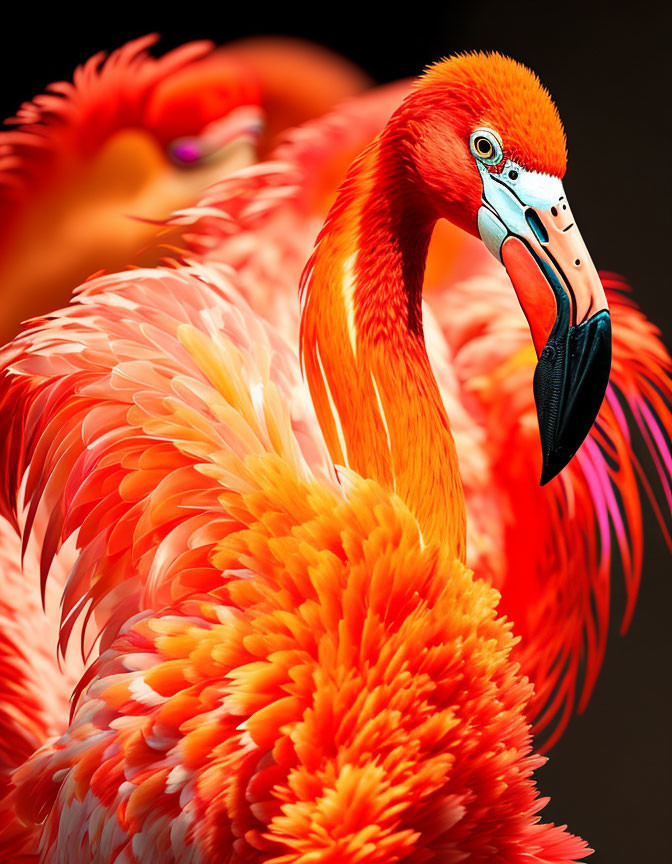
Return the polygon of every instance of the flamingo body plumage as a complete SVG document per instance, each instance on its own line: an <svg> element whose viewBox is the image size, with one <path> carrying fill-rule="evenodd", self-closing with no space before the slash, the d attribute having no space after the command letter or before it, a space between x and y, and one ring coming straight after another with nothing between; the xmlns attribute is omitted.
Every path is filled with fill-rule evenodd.
<svg viewBox="0 0 672 864"><path fill-rule="evenodd" d="M531 691L511 660L512 628L494 614L497 594L434 544L423 545L416 521L398 497L352 473L341 484L311 471L300 440L306 424L285 407L299 376L295 353L272 354L273 331L262 325L228 286L208 284L205 274L156 270L96 279L13 360L15 386L30 386L40 365L41 340L57 373L33 405L53 404L54 419L26 424L28 450L56 431L53 452L67 453L67 517L55 533L79 529L80 565L66 589L66 612L92 603L104 628L102 652L83 679L71 727L15 772L12 805L21 820L33 825L42 858L68 861L309 860L422 860L429 853L488 861L494 847L503 860L575 861L586 846L555 828L538 824L529 730L523 711ZM77 405L47 393L80 392ZM49 499L56 482L32 490ZM90 347L82 354L70 349L83 341Z"/></svg>

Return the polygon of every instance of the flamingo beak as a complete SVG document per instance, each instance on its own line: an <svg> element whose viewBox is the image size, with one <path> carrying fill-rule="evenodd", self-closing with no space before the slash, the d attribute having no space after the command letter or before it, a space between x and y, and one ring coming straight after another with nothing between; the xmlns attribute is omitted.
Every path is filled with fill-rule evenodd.
<svg viewBox="0 0 672 864"><path fill-rule="evenodd" d="M486 246L505 266L529 324L538 358L534 379L534 389L543 455L542 486L557 475L573 457L592 427L604 397L611 367L611 326L607 300L598 274L575 223L559 178L526 170L509 159L499 174L491 173L483 164L478 166L483 182L483 195L478 217L479 233Z"/></svg>

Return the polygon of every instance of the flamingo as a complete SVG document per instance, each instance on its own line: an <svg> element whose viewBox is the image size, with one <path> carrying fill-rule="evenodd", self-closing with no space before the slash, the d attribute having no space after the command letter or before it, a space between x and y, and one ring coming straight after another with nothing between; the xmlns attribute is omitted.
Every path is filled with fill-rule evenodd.
<svg viewBox="0 0 672 864"><path fill-rule="evenodd" d="M565 466L592 424L607 385L610 356L609 317L604 290L570 215L562 216L565 135L551 99L530 71L501 55L474 54L443 61L427 72L348 173L304 273L301 341L306 377L336 477L331 472L299 377L298 358L277 328L252 311L238 291L236 270L200 262L104 276L85 284L71 306L35 324L5 350L6 516L15 519L18 487L28 507L23 530L29 536L41 510L48 515L42 538L43 576L65 537L77 532L78 557L65 585L62 637L66 641L80 613L102 628L99 654L78 686L71 725L15 771L3 837L8 853L66 861L331 860L574 861L588 851L583 841L540 821L526 708L532 692L513 658L512 626L496 614L497 592L467 569L465 505L454 442L424 344L419 290L433 222L441 215L480 237L504 261L529 319L543 377L535 387L544 452L544 480ZM555 364L568 343L586 347L570 355L565 379L555 377Z"/></svg>
<svg viewBox="0 0 672 864"><path fill-rule="evenodd" d="M642 418L647 418L642 428L656 430L655 422L652 426L648 425L652 414L647 403L651 401L659 407L655 402L655 389L659 384L663 389L669 386L664 374L668 361L665 353L660 345L656 341L652 329L636 311L629 304L622 301L615 295L617 301L616 308L612 308L615 318L615 325L619 318L615 315L617 307L620 315L627 318L629 327L627 337L623 334L615 340L615 350L616 370L621 390L625 393L626 397L632 400L634 407L639 411ZM50 324L46 321L42 326L46 329L42 336L37 333L28 335L27 341L29 346L26 353L32 355L32 363L38 365L33 365L31 371L31 362L26 362L27 358L23 357L19 365L12 367L14 371L21 370L24 375L36 375L34 383L45 383L45 371L44 364L40 365L37 360L38 357L49 356L55 349L55 345L62 334L58 334L58 327L65 322L66 329L72 327L72 342L63 344L56 352L62 351L64 359L71 353L67 345L86 344L89 339L94 339L91 320L87 322L89 317L86 313L92 310L100 316L97 322L105 327L110 325L105 314L101 315L101 309L96 305L100 303L103 307L107 307L107 299L104 303L100 296L112 287L115 292L119 290L120 307L125 308L136 303L149 317L153 317L149 312L151 305L140 299L143 293L147 292L151 293L152 281L146 282L140 274L136 277L141 284L142 289L133 296L126 289L120 290L117 283L120 278L103 281L94 292L92 284L90 294L88 289L83 293L81 302L89 308L75 314L74 307L69 314L60 315ZM521 343L520 336L521 332L520 319L516 319L513 326L511 325L512 309L505 305L503 310L497 309L504 302L501 294L502 280L499 273L496 279L493 273L489 275L494 285L487 285L488 295L483 297L483 303L478 305L479 314L483 322L487 322L492 326L495 336L498 332L497 327L505 333L508 327L510 339L512 330L514 346ZM525 377L529 371L529 352L521 357L519 351L513 350L510 355L517 361L514 365L503 363L502 375L505 371L509 373L509 377L494 376L494 383L500 385L504 382L510 384L510 390L504 389L500 396L500 403L505 404L511 393L514 385L521 381L525 381ZM297 416L301 416L302 412L307 409L297 409L296 376L292 387L292 400L294 419L294 432L302 447L308 461L315 472L315 442L310 442L305 433L305 421L297 422ZM614 454L619 457L616 461L617 471L622 472L626 471L630 454L626 445L618 442L619 435L622 441L628 441L625 437L624 426L617 423L613 430L616 436L616 443L613 450ZM459 348L460 339L465 343L464 331L465 325L458 315L458 321L452 321L452 326L445 324L443 328L443 333L450 337L448 340L450 347L457 344ZM510 421L509 426L500 431L507 433L501 436L506 442L510 442L510 428L514 426L514 434L521 434L520 426L524 426L524 420L527 409L524 404L519 413L514 412L514 416ZM176 297L182 292L186 295L186 289L179 287L185 285L186 271L182 271L180 280L176 283L171 283L172 275L159 274L165 281L166 287L171 287ZM210 278L216 273L216 269L210 266L206 274L200 267L188 272L196 279L195 286L202 292L202 280ZM233 183L241 184L246 179L258 188L260 181L261 174L257 172L251 177L233 179L227 182L229 190ZM268 221L269 213L269 208L255 207L249 207L245 215L248 219L251 211L254 215L257 220L261 212ZM464 375L465 358L458 355L451 360L457 367L458 375ZM600 494L595 494L595 490L591 487L590 491L595 497L598 503L602 501L611 503L605 488L599 489ZM576 476L572 476L572 484L577 486L577 495L575 501L575 505L581 501L582 489L579 480L581 472ZM575 518L575 523L572 527L575 532L577 528L584 527L586 516L585 512L580 512ZM487 332L486 324L480 324L478 336L470 341L478 346L479 338L493 334ZM57 480L48 491L47 499L58 500L58 484L61 480ZM227 296L229 302L234 298L236 307L240 310L245 308L244 300L231 294L231 286ZM54 448L53 456L60 458L67 449L60 446L64 443L63 439L59 439L59 446ZM33 434L39 435L34 426L37 421L36 412L36 407L39 403L38 399L31 408L32 412ZM460 286L454 286L452 290L459 296L460 289L464 293L468 287L464 283ZM282 355L284 351L280 349L276 341L273 348L274 356ZM56 433L56 422L43 440L49 440L49 436ZM501 311L499 317L502 321L492 321L494 310ZM39 500L43 490L41 486L33 498L34 503ZM83 325L83 330L77 331L73 326L78 319ZM505 600L508 595L514 594L514 590L505 586L504 595ZM268 172L269 176L277 178L277 165ZM604 552L600 564L599 574L604 575ZM467 365L471 364L473 369L475 359L473 355L467 359ZM581 470L586 476L590 476L585 462ZM298 147L299 153L306 145L305 137ZM484 356L481 361L484 364L488 362L487 352L483 352ZM229 239L229 246L236 240L235 232ZM263 342L257 329L255 332L257 337L256 342ZM165 546L161 553L170 556L170 552ZM174 544L180 541L173 535L170 542ZM75 384L73 368L69 369L73 374L70 385ZM18 423L15 430L23 432L22 425ZM498 419L500 426L503 414L499 410ZM333 130L333 118L326 123ZM89 526L89 530L93 530L95 520L94 518ZM110 609L117 609L116 603L109 604ZM25 345L19 351L19 356L27 349ZM484 384L480 383L479 396L484 388ZM581 510L586 501L583 501L577 509ZM115 367L118 373L123 366L119 365ZM213 516L217 511L217 506L215 505L212 512ZM230 225L230 220L222 220L224 224ZM61 471L67 471L67 466L61 466ZM632 511L628 511L631 515L637 512L635 507ZM17 388L12 391L13 396L17 395ZM57 515L54 521L58 523L60 517ZM497 400L492 400L497 410ZM34 480L37 480L38 469L35 473ZM154 501L150 506L151 509L158 501ZM277 193L277 185L271 190ZM530 472L526 470L522 476L526 476ZM520 591L519 600L524 599ZM240 277L244 271L235 274ZM468 304L464 302L464 308L467 309ZM194 315L197 319L199 315L194 311ZM592 466L594 462L588 462L588 466ZM630 481L626 472L625 479ZM275 199L284 197L275 195ZM229 328L236 329L230 323ZM115 359L111 358L111 367ZM473 423L470 431L474 432ZM291 395L287 389L286 396ZM47 481L46 474L42 480ZM274 339L277 340L277 334L274 334ZM242 283L246 286L244 280L240 279ZM492 381L488 389L492 389ZM602 424L607 421L603 417ZM28 455L30 455L30 447L28 447ZM594 652L596 647L590 646ZM249 196L246 200L249 206ZM223 200L222 207L227 202ZM249 297L253 302L255 297ZM157 304L158 309L163 304ZM556 525L561 526L561 520ZM581 459L581 452L577 459ZM117 626L113 624L111 630ZM250 321L250 330L253 326ZM623 467L618 463L623 462ZM151 483L151 478L146 480ZM348 112L353 111L349 107ZM266 231L269 225L265 225ZM430 295L430 299L436 295ZM110 308L114 308L114 302ZM35 344L29 344L34 340ZM662 402L660 407L664 409ZM64 374L61 369L60 375ZM513 376L514 382L510 381ZM552 595L549 590L548 596ZM122 281L126 283L125 277ZM218 193L221 195L221 188ZM218 250L217 254L222 255ZM612 398L617 398L612 394ZM28 424L29 429L32 424ZM464 468L464 463L460 466ZM194 527L192 523L190 529ZM512 371L515 375L511 376ZM31 413L30 409L27 416ZM487 392L484 398L488 396ZM27 400L29 406L30 400Z"/></svg>
<svg viewBox="0 0 672 864"><path fill-rule="evenodd" d="M329 51L295 39L253 38L216 49L208 42L189 43L157 59L147 53L158 37L151 35L125 45L108 58L98 53L75 72L73 83L61 82L50 85L48 93L24 104L12 122L17 128L0 133L0 271L3 301L0 342L14 335L22 319L49 311L68 301L73 287L98 271L119 269L129 263L149 265L158 261L157 227L174 209L193 204L202 190L217 179L264 156L282 129L322 114L335 103L369 85L368 79L353 65ZM162 236L159 247L173 238Z"/></svg>
<svg viewBox="0 0 672 864"><path fill-rule="evenodd" d="M559 739L574 710L585 710L605 656L609 616L613 534L624 572L627 601L620 632L625 632L634 613L642 567L643 546L641 488L653 507L669 547L671 537L651 482L635 451L637 432L652 459L668 511L672 506L669 439L672 432L670 358L657 330L638 309L623 278L613 273L602 273L613 322L613 358L610 383L596 423L585 444L557 479L540 487L541 464L532 382L537 358L526 321L504 268L474 237L440 219L432 235L424 278L423 322L430 358L457 445L468 515L468 563L502 593L501 609L506 611L520 639L513 652L536 689L527 711L545 750ZM256 313L276 326L294 343L299 337L299 308L293 300L305 261L335 195L334 181L384 124L408 91L408 83L401 82L361 95L323 117L285 135L265 164L237 173L208 189L196 206L176 213L170 220L182 230L187 251L182 260L235 269L238 285Z"/></svg>

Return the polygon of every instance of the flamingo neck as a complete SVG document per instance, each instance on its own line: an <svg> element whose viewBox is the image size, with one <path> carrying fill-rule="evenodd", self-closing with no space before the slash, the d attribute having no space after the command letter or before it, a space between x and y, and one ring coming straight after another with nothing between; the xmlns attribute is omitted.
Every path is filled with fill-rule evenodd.
<svg viewBox="0 0 672 864"><path fill-rule="evenodd" d="M333 460L395 491L416 515L424 542L436 542L448 548L460 561L465 559L466 536L464 499L455 447L440 394L427 357L422 326L422 282L429 243L436 218L418 192L409 161L404 158L402 146L394 136L382 137L371 145L353 166L328 218L302 280L304 306L301 330L302 360L319 421Z"/></svg>

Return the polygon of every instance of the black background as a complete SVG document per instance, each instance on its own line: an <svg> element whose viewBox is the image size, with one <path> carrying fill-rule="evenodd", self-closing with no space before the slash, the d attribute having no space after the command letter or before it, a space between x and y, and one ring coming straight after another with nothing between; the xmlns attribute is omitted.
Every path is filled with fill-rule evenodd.
<svg viewBox="0 0 672 864"><path fill-rule="evenodd" d="M169 9L168 4L124 6L103 1L83 7L61 5L46 12L28 4L15 11L19 19L0 36L0 116L8 116L51 81L71 77L74 67L100 49L112 50L127 40L152 31L163 33L162 47L168 48L197 37L222 41L251 34L282 33L313 39L351 57L380 82L419 73L424 65L450 53L470 49L498 49L532 66L553 94L567 129L570 159L565 186L596 266L626 274L644 311L662 328L668 346L672 346L672 288L669 262L672 251L671 185L672 156L670 48L672 44L672 17L667 4L575 4L555 0L443 3L439 6L411 0L394 7L390 4L346 6L319 0L310 6L281 4L269 9L254 3L191 3ZM543 794L552 796L543 816L568 825L598 850L592 862L671 862L669 841L672 761L670 752L672 575L671 558L648 511L643 581L634 621L625 639L618 636L624 593L615 579L611 633L605 665L585 716L575 718L538 777Z"/></svg>

